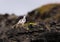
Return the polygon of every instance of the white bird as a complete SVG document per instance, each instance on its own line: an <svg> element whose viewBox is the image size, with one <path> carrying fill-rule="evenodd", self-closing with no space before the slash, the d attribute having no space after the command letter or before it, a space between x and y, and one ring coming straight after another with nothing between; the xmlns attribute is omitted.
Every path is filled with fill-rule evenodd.
<svg viewBox="0 0 60 42"><path fill-rule="evenodd" d="M20 26L21 24L23 26L26 21L26 15L24 15L24 17L18 21L18 23L11 27L14 28L16 25L16 28Z"/></svg>
<svg viewBox="0 0 60 42"><path fill-rule="evenodd" d="M19 20L17 24L22 24L23 26L26 21L26 16L23 17L23 18Z"/></svg>

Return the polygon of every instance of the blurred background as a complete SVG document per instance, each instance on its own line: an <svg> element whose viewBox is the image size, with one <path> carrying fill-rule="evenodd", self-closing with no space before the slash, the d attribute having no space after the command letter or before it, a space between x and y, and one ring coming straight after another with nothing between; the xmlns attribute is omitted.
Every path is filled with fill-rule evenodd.
<svg viewBox="0 0 60 42"><path fill-rule="evenodd" d="M27 14L27 12L31 11L36 8L41 7L43 5L51 3L60 3L60 0L0 0L0 15L2 13L3 14L7 13L12 14L13 13L17 15L22 15Z"/></svg>

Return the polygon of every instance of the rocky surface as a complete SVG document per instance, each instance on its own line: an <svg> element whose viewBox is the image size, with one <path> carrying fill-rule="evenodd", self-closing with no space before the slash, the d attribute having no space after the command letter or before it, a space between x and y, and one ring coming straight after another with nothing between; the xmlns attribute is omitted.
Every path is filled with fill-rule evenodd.
<svg viewBox="0 0 60 42"><path fill-rule="evenodd" d="M23 16L17 16L13 14L12 15L9 15L8 13L4 14L4 15L0 14L0 42L60 42L60 4L49 4L49 5L43 6L43 8L45 7L46 8L47 8L46 11L43 9L42 8L39 8L32 11L32 12L28 12L27 16L26 16L26 19L27 19L26 23L22 26L20 25L17 28L15 24L21 19L23 18ZM14 27L12 28L13 25ZM36 23L36 26L35 23ZM49 7L48 7L49 6ZM14 25L15 25L15 26Z"/></svg>

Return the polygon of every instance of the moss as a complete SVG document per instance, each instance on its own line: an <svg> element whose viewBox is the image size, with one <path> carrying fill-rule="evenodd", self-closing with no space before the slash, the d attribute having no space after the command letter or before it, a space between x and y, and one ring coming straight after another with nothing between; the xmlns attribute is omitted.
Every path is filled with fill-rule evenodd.
<svg viewBox="0 0 60 42"><path fill-rule="evenodd" d="M36 9L38 11L42 13L47 12L51 9L56 6L60 6L60 4L46 4L48 5L43 5L43 6Z"/></svg>
<svg viewBox="0 0 60 42"><path fill-rule="evenodd" d="M60 15L60 4L58 3L56 4L47 4L37 8L28 13L27 17L27 21L32 22L44 20L48 18L52 17L59 13ZM38 13L35 14L36 10Z"/></svg>

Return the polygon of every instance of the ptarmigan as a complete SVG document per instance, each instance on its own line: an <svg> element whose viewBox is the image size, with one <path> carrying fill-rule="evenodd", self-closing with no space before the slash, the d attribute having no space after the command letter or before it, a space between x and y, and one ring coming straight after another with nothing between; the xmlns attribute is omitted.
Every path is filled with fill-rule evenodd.
<svg viewBox="0 0 60 42"><path fill-rule="evenodd" d="M26 21L26 15L24 15L24 17L18 21L19 22L11 27L14 28L20 27L21 26L19 25L24 26L24 24Z"/></svg>
<svg viewBox="0 0 60 42"><path fill-rule="evenodd" d="M24 25L24 24L26 21L26 16L23 17L23 18L18 21L17 26L19 24Z"/></svg>

